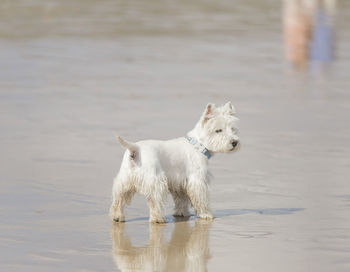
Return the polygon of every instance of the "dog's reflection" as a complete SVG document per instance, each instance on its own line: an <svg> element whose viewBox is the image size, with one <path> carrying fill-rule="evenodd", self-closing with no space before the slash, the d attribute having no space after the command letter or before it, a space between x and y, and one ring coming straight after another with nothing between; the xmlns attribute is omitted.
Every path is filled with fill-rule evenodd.
<svg viewBox="0 0 350 272"><path fill-rule="evenodd" d="M202 220L198 219L192 227L190 221L175 222L171 237L169 242L165 241L163 234L163 230L167 225L149 224L149 243L145 246L133 246L130 240L126 235L124 230L128 225L124 223L113 223L111 230L111 234L113 242L113 254L116 265L122 271L207 271L206 266L209 256L208 240L210 224L210 221Z"/></svg>

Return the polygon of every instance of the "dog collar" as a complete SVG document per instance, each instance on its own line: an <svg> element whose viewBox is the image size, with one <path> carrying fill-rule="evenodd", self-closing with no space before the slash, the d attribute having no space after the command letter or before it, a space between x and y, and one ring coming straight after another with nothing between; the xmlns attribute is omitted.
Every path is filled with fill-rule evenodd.
<svg viewBox="0 0 350 272"><path fill-rule="evenodd" d="M184 137L189 141L189 143L193 145L195 149L197 149L199 151L209 159L210 159L212 155L210 154L209 150L200 143L194 138L188 136Z"/></svg>

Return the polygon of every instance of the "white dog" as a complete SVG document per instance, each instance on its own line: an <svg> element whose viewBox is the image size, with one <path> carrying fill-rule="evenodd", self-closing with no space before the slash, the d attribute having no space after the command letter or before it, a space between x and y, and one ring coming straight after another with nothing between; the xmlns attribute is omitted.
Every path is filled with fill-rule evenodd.
<svg viewBox="0 0 350 272"><path fill-rule="evenodd" d="M175 205L174 216L189 216L189 204L191 204L199 218L208 219L213 218L209 205L208 187L211 175L208 170L208 160L215 152L228 152L237 151L241 145L238 137L236 124L238 119L235 115L234 106L229 102L222 106L216 108L214 104L208 104L200 119L193 130L189 131L187 136L166 141L148 140L132 143L124 140L118 136L121 145L127 149L124 155L120 170L114 181L112 196L113 202L110 211L111 218L115 221L125 221L124 210L125 205L130 203L132 196L137 192L145 196L148 202L150 210L150 222L165 223L163 212L168 193L172 195Z"/></svg>

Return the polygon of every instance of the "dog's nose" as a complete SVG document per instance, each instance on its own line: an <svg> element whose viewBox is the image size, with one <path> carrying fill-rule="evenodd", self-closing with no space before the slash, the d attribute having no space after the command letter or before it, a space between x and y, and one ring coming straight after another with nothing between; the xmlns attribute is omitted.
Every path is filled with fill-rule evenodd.
<svg viewBox="0 0 350 272"><path fill-rule="evenodd" d="M238 141L233 141L232 144L233 147L236 147L238 145Z"/></svg>

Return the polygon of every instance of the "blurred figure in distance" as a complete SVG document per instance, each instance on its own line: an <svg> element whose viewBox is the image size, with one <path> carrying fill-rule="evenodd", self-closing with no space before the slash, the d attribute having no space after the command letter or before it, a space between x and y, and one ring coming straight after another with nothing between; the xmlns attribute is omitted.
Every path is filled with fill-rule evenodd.
<svg viewBox="0 0 350 272"><path fill-rule="evenodd" d="M313 71L325 63L329 63L332 59L333 53L334 34L333 27L334 18L336 7L336 0L285 0L283 14L284 38L286 57L289 62L298 70L305 70L311 60L311 68Z"/></svg>

